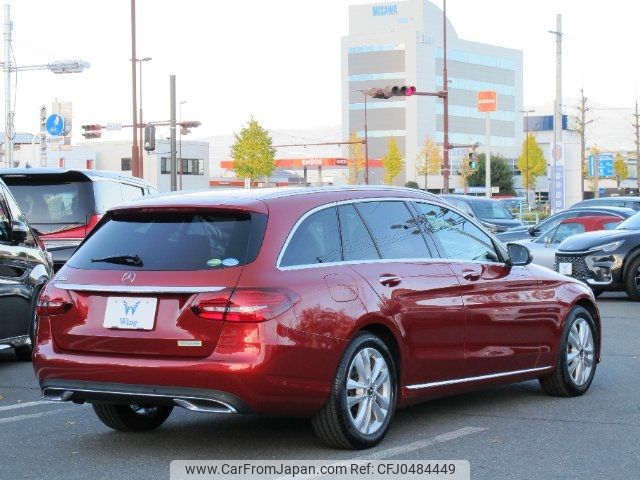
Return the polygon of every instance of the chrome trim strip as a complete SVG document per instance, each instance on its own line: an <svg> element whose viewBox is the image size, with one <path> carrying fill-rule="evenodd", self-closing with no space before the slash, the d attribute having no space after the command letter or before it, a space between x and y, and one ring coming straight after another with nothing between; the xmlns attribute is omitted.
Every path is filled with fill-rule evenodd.
<svg viewBox="0 0 640 480"><path fill-rule="evenodd" d="M46 387L42 391L42 397L47 400L64 402L70 400L74 393L88 393L107 394L145 398L145 397L156 398L170 399L177 405L183 408L194 411L207 411L215 413L237 413L236 409L225 402L219 400L202 397L178 396L162 394L127 392L125 391L90 389ZM226 410L216 410L198 406L193 402L215 403L223 406Z"/></svg>
<svg viewBox="0 0 640 480"><path fill-rule="evenodd" d="M414 258L404 259L376 259L356 261L344 261L292 266L281 266L281 260L293 236L303 221L311 215L321 210L347 204L352 204L376 201L393 201L427 203L432 204L449 209L462 216L483 231L487 228L483 226L456 207L441 199L437 198L432 199L426 198L404 197L369 197L355 199L343 200L329 203L318 206L306 212L298 219L288 235L280 251L276 261L276 268L281 271L295 270L342 265L349 265L365 263L414 262L434 261L439 262L458 262L484 264L495 264L504 265L504 262L489 262L458 260L441 257Z"/></svg>
<svg viewBox="0 0 640 480"><path fill-rule="evenodd" d="M54 287L59 289L68 290L90 292L122 293L159 294L173 293L182 294L187 294L213 292L222 291L225 287L219 286L139 286L129 285L110 285L78 284L54 283Z"/></svg>
<svg viewBox="0 0 640 480"><path fill-rule="evenodd" d="M593 285L600 286L608 285L612 284L613 280L613 277L611 280L607 281L599 281L589 278L587 278L586 281L589 285Z"/></svg>
<svg viewBox="0 0 640 480"><path fill-rule="evenodd" d="M544 367L539 367L531 369L519 370L479 376L434 382L406 386L407 388L412 390L419 389L432 388L436 387L483 380L503 377L528 373L553 369L553 366L548 366Z"/></svg>

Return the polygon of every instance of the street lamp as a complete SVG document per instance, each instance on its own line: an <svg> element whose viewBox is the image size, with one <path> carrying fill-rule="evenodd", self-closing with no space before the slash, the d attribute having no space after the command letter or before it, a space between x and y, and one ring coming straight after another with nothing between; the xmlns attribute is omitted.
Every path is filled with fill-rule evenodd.
<svg viewBox="0 0 640 480"><path fill-rule="evenodd" d="M183 179L182 181L183 173L182 147L182 136L185 129L182 125L182 106L188 102L185 100L179 102L179 124L181 125L179 139L179 154L180 168L179 172L180 184L179 189L182 190L183 186Z"/></svg>
<svg viewBox="0 0 640 480"><path fill-rule="evenodd" d="M142 62L152 61L152 57L145 57L140 59L134 59L138 63L139 71L139 126L139 137L141 142L143 142L143 124L144 126L143 117L142 84ZM144 168L142 154L140 150L140 157L139 174L140 178L143 178Z"/></svg>
<svg viewBox="0 0 640 480"><path fill-rule="evenodd" d="M11 72L42 70L48 70L56 74L81 73L91 65L88 62L80 60L63 60L45 64L40 64L21 66L12 65L10 57L6 62L0 62L0 65L8 77ZM10 95L10 81L5 81L5 159L6 167L12 166L13 148L13 121L15 113L12 111Z"/></svg>
<svg viewBox="0 0 640 480"><path fill-rule="evenodd" d="M527 196L527 203L531 202L530 201L529 196L529 184L531 180L530 178L529 165L529 138L528 140L529 134L529 114L535 112L535 109L521 110L519 112L525 114L525 130L526 134L525 147L525 164L527 184L526 186Z"/></svg>

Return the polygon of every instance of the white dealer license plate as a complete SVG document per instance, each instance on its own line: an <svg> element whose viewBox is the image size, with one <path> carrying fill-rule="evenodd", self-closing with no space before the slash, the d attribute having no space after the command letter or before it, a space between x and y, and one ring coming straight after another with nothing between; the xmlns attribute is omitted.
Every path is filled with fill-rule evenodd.
<svg viewBox="0 0 640 480"><path fill-rule="evenodd" d="M141 330L151 330L154 326L157 302L157 298L108 297L104 320L103 327L107 328Z"/></svg>
<svg viewBox="0 0 640 480"><path fill-rule="evenodd" d="M571 275L572 273L572 264L570 263L562 262L558 264L559 269L559 273L566 275Z"/></svg>

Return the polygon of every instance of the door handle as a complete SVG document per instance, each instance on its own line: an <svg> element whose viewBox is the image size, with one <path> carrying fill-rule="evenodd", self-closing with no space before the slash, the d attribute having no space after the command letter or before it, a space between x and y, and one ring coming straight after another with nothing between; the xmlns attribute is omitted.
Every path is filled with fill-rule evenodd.
<svg viewBox="0 0 640 480"><path fill-rule="evenodd" d="M381 274L379 278L379 282L384 286L391 287L395 286L401 283L402 279L402 278L393 274Z"/></svg>
<svg viewBox="0 0 640 480"><path fill-rule="evenodd" d="M472 281L476 281L480 279L481 278L481 274L475 271L471 270L466 270L462 272L462 276L465 280Z"/></svg>

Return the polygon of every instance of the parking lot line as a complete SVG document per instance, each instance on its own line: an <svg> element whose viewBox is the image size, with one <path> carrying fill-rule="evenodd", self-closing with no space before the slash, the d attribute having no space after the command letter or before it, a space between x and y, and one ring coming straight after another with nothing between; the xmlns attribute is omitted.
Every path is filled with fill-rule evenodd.
<svg viewBox="0 0 640 480"><path fill-rule="evenodd" d="M466 436L488 430L487 428L477 427L465 427L460 429L444 433L439 435L396 447L389 448L358 456L351 458L351 460L376 460L388 458L418 450L434 445L451 441Z"/></svg>
<svg viewBox="0 0 640 480"><path fill-rule="evenodd" d="M17 409L46 404L53 404L57 402L46 400L39 401L35 401L13 404L4 406L0 406L0 412L4 411Z"/></svg>
<svg viewBox="0 0 640 480"><path fill-rule="evenodd" d="M69 410L69 408L61 408L59 409L51 410L49 411L30 414L19 415L10 417L0 418L0 424L9 423L19 421L32 419L54 414L65 410Z"/></svg>

